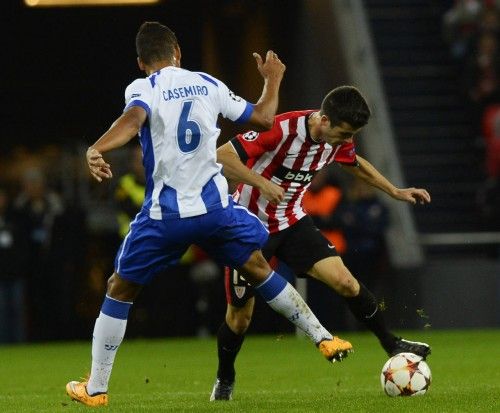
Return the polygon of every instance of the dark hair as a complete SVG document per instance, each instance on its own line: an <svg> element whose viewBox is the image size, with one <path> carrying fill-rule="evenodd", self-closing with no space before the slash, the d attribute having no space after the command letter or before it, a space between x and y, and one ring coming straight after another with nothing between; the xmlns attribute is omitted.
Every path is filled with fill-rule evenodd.
<svg viewBox="0 0 500 413"><path fill-rule="evenodd" d="M178 44L176 36L168 27L163 25L158 22L144 22L140 27L136 36L136 49L138 57L146 64L152 64L152 63L164 60L171 60L174 55L175 48Z"/></svg>
<svg viewBox="0 0 500 413"><path fill-rule="evenodd" d="M343 122L347 123L356 129L366 125L370 117L371 113L365 98L361 94L358 89L352 86L340 86L329 92L323 100L321 107L321 114L326 115L329 119L332 127L340 125Z"/></svg>

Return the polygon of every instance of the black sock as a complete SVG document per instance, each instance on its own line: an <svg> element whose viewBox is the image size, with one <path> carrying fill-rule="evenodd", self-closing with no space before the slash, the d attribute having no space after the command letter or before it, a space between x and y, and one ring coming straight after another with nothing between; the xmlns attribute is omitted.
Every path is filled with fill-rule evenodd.
<svg viewBox="0 0 500 413"><path fill-rule="evenodd" d="M368 329L374 333L379 340L382 346L386 351L390 351L394 344L396 338L388 329L375 297L362 283L359 283L360 287L360 290L358 295L354 297L344 297L351 311L355 316L357 320L364 324Z"/></svg>
<svg viewBox="0 0 500 413"><path fill-rule="evenodd" d="M220 326L217 334L218 356L219 363L218 366L217 377L222 380L233 382L235 378L235 374L234 363L244 340L245 336L235 334L229 327L225 321Z"/></svg>

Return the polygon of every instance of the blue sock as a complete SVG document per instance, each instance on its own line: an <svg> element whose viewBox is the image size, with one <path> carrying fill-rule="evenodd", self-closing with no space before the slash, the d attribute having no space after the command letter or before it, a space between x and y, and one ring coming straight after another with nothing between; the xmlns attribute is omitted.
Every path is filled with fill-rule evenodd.
<svg viewBox="0 0 500 413"><path fill-rule="evenodd" d="M101 312L111 317L123 320L127 320L129 311L133 303L129 302L120 301L112 298L106 295L101 308Z"/></svg>
<svg viewBox="0 0 500 413"><path fill-rule="evenodd" d="M257 286L255 288L264 299L268 302L275 298L287 285L287 281L280 275L272 270L267 279Z"/></svg>

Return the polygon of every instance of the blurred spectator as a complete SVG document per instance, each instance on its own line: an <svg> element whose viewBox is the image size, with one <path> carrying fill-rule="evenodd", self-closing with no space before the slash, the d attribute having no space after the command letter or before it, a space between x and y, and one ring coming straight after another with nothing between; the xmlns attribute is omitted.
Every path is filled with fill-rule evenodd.
<svg viewBox="0 0 500 413"><path fill-rule="evenodd" d="M389 223L389 216L387 207L378 199L374 188L359 179L354 179L347 189L346 199L339 207L337 212L347 244L347 250L343 257L345 264L350 268L352 273L371 290L374 289L377 279L385 269L384 266L386 255L385 232Z"/></svg>
<svg viewBox="0 0 500 413"><path fill-rule="evenodd" d="M476 31L479 17L483 6L482 1L478 0L455 0L454 4L445 14L443 20L443 31L444 37L450 47L450 53L453 58L459 61L464 59L468 53L470 47L470 43Z"/></svg>
<svg viewBox="0 0 500 413"><path fill-rule="evenodd" d="M478 190L478 202L480 211L488 230L500 230L500 104L496 104L488 107L485 111L482 124L482 130L485 142L485 153L487 177L485 182Z"/></svg>
<svg viewBox="0 0 500 413"><path fill-rule="evenodd" d="M315 224L321 231L324 236L335 246L338 253L342 256L346 251L346 241L343 235L340 222L335 212L342 199L342 191L337 181L332 172L332 167L323 169L318 172L304 196L303 202L305 210L312 218Z"/></svg>
<svg viewBox="0 0 500 413"><path fill-rule="evenodd" d="M117 203L117 218L119 229L119 234L122 239L129 232L129 225L132 220L139 211L143 202L145 194L145 179L144 168L142 162L142 148L137 144L131 151L130 162L130 171L121 177L117 186L115 193L115 199Z"/></svg>
<svg viewBox="0 0 500 413"><path fill-rule="evenodd" d="M491 2L486 1L481 13L479 19L477 26L477 33L485 33L487 32L498 36L500 33L500 22L499 7L497 3Z"/></svg>
<svg viewBox="0 0 500 413"><path fill-rule="evenodd" d="M451 44L452 55L462 63L462 85L469 104L468 110L473 122L474 132L477 138L476 142L484 149L487 180L478 188L477 197L480 212L484 219L485 229L500 228L500 217L498 213L500 194L499 174L500 168L500 39L500 0L456 0L454 5L444 16L445 37Z"/></svg>
<svg viewBox="0 0 500 413"><path fill-rule="evenodd" d="M497 35L489 32L483 32L478 38L476 48L466 63L464 74L464 80L467 93L473 104L476 105L479 116L476 116L478 126L484 110L488 105L500 102L500 66L499 43Z"/></svg>
<svg viewBox="0 0 500 413"><path fill-rule="evenodd" d="M25 229L19 216L12 210L8 194L4 188L0 187L0 343L8 343L24 341L26 337L25 290L27 238Z"/></svg>
<svg viewBox="0 0 500 413"><path fill-rule="evenodd" d="M25 171L22 177L22 188L14 203L17 212L26 223L28 238L28 248L25 255L31 258L25 262L29 279L28 294L31 308L29 316L30 320L30 335L33 340L50 339L57 335L57 330L61 327L56 324L56 315L60 310L57 303L59 287L58 283L60 275L52 268L51 255L53 229L56 218L63 213L63 203L59 196L47 187L44 174L41 169L34 167Z"/></svg>
<svg viewBox="0 0 500 413"><path fill-rule="evenodd" d="M488 106L484 113L482 121L482 130L486 146L486 166L488 177L496 180L500 179L500 103Z"/></svg>

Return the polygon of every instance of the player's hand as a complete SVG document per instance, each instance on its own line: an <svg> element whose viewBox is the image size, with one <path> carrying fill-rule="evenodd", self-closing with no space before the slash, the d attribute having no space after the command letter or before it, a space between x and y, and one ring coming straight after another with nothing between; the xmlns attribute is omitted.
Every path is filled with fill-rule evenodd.
<svg viewBox="0 0 500 413"><path fill-rule="evenodd" d="M90 147L87 151L86 156L88 166L91 174L98 182L102 182L103 177L104 178L108 179L112 178L112 174L111 169L109 164L105 162L103 158L101 153L94 148Z"/></svg>
<svg viewBox="0 0 500 413"><path fill-rule="evenodd" d="M280 203L284 198L285 192L283 188L276 184L266 179L265 179L259 189L264 198L271 203L276 205Z"/></svg>
<svg viewBox="0 0 500 413"><path fill-rule="evenodd" d="M398 189L394 196L396 199L408 202L412 204L416 204L417 202L421 204L430 203L431 199L430 195L425 189L415 188L411 187L413 188Z"/></svg>
<svg viewBox="0 0 500 413"><path fill-rule="evenodd" d="M282 80L286 67L281 61L278 57L278 55L271 50L269 50L266 55L265 62L262 58L258 53L254 52L253 55L256 60L257 64L257 68L264 79L268 79L271 78L278 81Z"/></svg>

